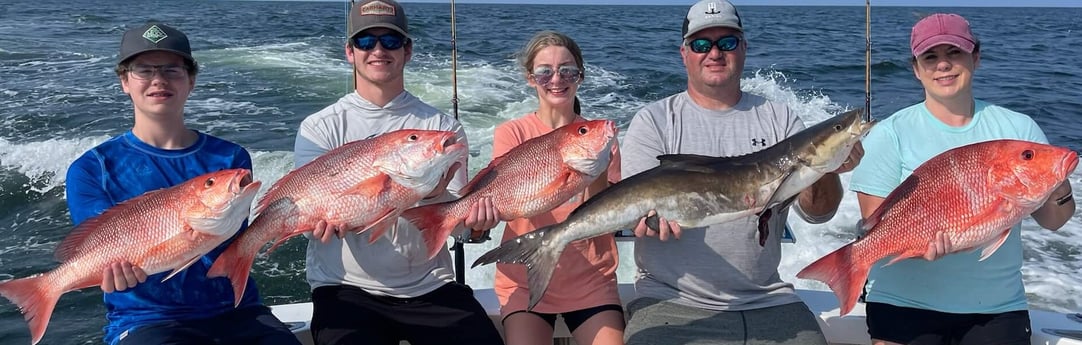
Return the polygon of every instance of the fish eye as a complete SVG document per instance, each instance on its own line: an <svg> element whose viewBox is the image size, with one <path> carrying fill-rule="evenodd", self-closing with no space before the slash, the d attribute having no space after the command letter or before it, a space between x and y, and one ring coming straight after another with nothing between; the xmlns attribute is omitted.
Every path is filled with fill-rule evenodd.
<svg viewBox="0 0 1082 345"><path fill-rule="evenodd" d="M584 135L588 133L589 131L589 129L585 126L581 126L580 128L579 126L578 132L580 135Z"/></svg>
<svg viewBox="0 0 1082 345"><path fill-rule="evenodd" d="M418 135L414 134L412 134L407 138L409 142L410 141L417 141L419 139Z"/></svg>
<svg viewBox="0 0 1082 345"><path fill-rule="evenodd" d="M1024 160L1030 160L1033 158L1034 154L1035 153L1031 150L1024 150L1021 155L1021 158Z"/></svg>
<svg viewBox="0 0 1082 345"><path fill-rule="evenodd" d="M834 128L836 131L840 131L843 130L843 126L840 124L836 124L835 123Z"/></svg>
<svg viewBox="0 0 1082 345"><path fill-rule="evenodd" d="M208 188L212 187L215 183L214 179L212 178L208 178L205 182L205 187Z"/></svg>

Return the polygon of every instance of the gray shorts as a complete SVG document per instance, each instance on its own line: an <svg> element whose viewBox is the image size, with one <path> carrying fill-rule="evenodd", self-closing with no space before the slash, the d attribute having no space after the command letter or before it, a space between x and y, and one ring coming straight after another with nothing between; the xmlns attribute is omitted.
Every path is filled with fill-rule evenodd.
<svg viewBox="0 0 1082 345"><path fill-rule="evenodd" d="M815 316L804 303L794 303L759 309L740 311L714 311L690 307L650 298L639 298L627 304L629 319L625 332L626 345L659 345L663 344L712 345L781 344L806 345L826 345L827 343Z"/></svg>

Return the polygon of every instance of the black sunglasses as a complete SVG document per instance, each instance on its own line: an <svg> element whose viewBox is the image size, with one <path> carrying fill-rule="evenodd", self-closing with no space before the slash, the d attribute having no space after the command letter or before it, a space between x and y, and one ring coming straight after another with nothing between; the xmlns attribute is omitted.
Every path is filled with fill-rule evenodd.
<svg viewBox="0 0 1082 345"><path fill-rule="evenodd" d="M382 45L384 49L391 50L396 50L402 48L405 44L409 42L408 38L400 34L394 33L391 33L378 36L370 34L364 34L356 36L352 39L354 46L361 50L368 51L374 49L377 43L377 42Z"/></svg>
<svg viewBox="0 0 1082 345"><path fill-rule="evenodd" d="M736 49L742 39L740 37L731 35L719 38L716 42L706 38L701 38L690 41L687 44L693 52L702 54L709 53L713 46L715 45L722 51L731 51Z"/></svg>

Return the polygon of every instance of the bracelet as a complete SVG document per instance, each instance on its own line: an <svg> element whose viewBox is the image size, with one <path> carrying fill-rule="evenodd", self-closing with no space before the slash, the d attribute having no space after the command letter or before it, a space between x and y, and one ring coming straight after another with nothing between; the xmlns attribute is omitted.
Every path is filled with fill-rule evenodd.
<svg viewBox="0 0 1082 345"><path fill-rule="evenodd" d="M1064 196L1057 199L1056 198L1056 203L1059 207L1070 201L1073 200L1073 193L1068 193L1068 194Z"/></svg>

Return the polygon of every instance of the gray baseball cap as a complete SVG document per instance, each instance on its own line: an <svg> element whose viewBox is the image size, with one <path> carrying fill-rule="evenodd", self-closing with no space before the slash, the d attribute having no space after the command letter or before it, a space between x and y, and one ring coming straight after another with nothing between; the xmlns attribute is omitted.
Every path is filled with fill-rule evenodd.
<svg viewBox="0 0 1082 345"><path fill-rule="evenodd" d="M701 0L691 7L683 23L682 34L685 39L699 31L707 28L718 27L726 27L742 31L742 24L741 19L734 5L728 1L724 0Z"/></svg>
<svg viewBox="0 0 1082 345"><path fill-rule="evenodd" d="M191 54L191 50L189 41L185 34L176 29L161 23L150 22L141 26L127 30L123 35L117 62L121 64L138 54L151 51L166 51L180 55L194 65L195 61Z"/></svg>
<svg viewBox="0 0 1082 345"><path fill-rule="evenodd" d="M404 9L399 3L393 0L365 0L358 3L354 4L350 10L349 25L349 36L350 38L367 29L380 27L394 30L409 38L408 23Z"/></svg>

